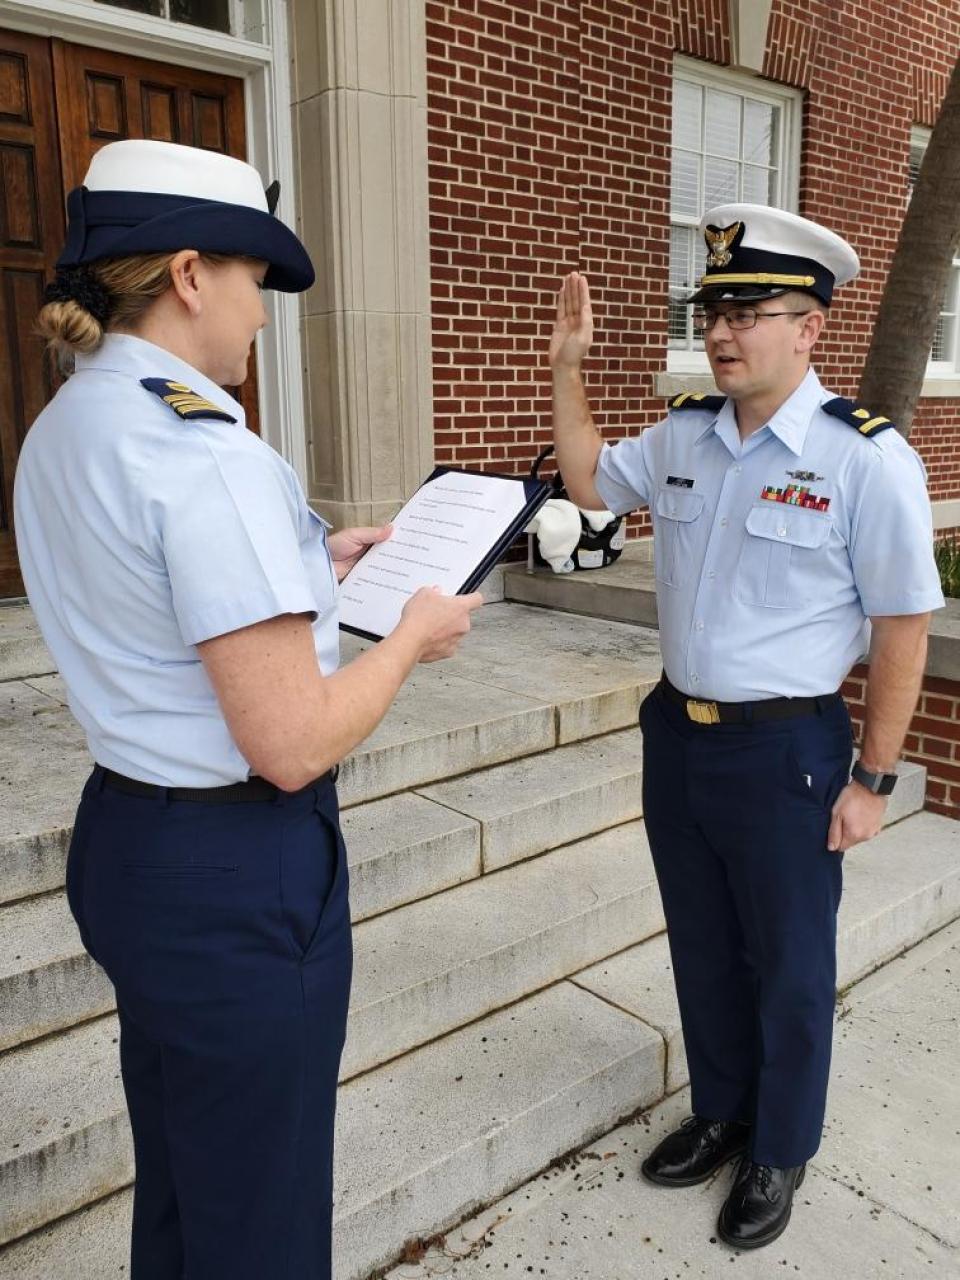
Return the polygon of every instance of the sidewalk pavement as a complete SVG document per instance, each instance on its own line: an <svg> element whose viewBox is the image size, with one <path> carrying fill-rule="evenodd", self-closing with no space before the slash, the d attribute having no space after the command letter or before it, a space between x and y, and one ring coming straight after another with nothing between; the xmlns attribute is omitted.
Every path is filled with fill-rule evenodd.
<svg viewBox="0 0 960 1280"><path fill-rule="evenodd" d="M689 1112L687 1089L533 1180L428 1248L421 1261L400 1264L388 1280L488 1280L492 1277L561 1280L687 1280L733 1276L743 1280L788 1276L819 1280L945 1280L960 1273L960 927L958 920L850 989L839 1002L825 1139L795 1200L792 1221L781 1239L755 1252L732 1251L718 1240L714 1224L732 1178L732 1165L700 1187L680 1191L657 1188L642 1181L637 1168L645 1153Z"/></svg>

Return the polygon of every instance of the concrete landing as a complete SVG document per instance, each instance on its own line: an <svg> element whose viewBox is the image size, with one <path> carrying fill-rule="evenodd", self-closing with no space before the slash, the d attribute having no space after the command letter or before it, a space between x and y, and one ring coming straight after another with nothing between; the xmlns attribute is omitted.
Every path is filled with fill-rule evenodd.
<svg viewBox="0 0 960 1280"><path fill-rule="evenodd" d="M960 1160L960 1085L956 1080L955 1051L960 1023L960 923L955 923L849 990L840 1009L826 1134L794 1204L793 1220L782 1238L753 1254L729 1249L716 1237L715 1221L732 1179L726 1169L702 1187L679 1191L656 1188L640 1180L637 1167L644 1154L688 1113L688 1093L679 1093L575 1156L551 1168L432 1246L421 1261L394 1268L388 1280L427 1280L440 1275L475 1280L492 1276L562 1280L660 1280L661 1276L708 1280L733 1273L742 1280L763 1280L782 1275L818 1280L869 1276L873 1280L942 1280L960 1273L960 1211L955 1191Z"/></svg>

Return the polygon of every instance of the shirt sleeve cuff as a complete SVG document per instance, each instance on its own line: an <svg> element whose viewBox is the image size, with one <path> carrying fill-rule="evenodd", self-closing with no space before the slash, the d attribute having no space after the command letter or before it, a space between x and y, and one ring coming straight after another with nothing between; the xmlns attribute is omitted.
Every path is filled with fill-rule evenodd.
<svg viewBox="0 0 960 1280"><path fill-rule="evenodd" d="M905 616L936 611L945 607L945 600L941 591L926 590L926 591L902 594L898 597L884 600L878 599L860 599L866 617L895 616Z"/></svg>
<svg viewBox="0 0 960 1280"><path fill-rule="evenodd" d="M594 487L608 509L616 515L623 515L633 511L645 504L645 500L637 493L614 478L610 473L612 450L610 444L604 444L599 455L594 480Z"/></svg>
<svg viewBox="0 0 960 1280"><path fill-rule="evenodd" d="M317 618L316 603L309 589L304 586L291 585L287 590L262 590L239 599L217 601L202 610L189 613L178 619L183 640L186 645L195 645L209 639L286 614L309 614L312 622Z"/></svg>

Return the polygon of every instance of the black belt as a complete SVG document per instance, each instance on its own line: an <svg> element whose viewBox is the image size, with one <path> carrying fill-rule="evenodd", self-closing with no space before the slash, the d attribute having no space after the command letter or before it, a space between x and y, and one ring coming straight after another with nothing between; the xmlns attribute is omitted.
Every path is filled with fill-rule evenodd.
<svg viewBox="0 0 960 1280"><path fill-rule="evenodd" d="M128 794L143 797L165 797L171 801L183 801L215 804L271 801L284 794L276 785L259 776L253 776L244 781L217 787L201 788L166 787L132 779L108 769L102 768L103 786ZM308 786L314 786L321 783L335 782L339 772L339 766L335 766Z"/></svg>
<svg viewBox="0 0 960 1280"><path fill-rule="evenodd" d="M815 697L776 698L740 703L702 700L693 698L679 690L663 674L659 687L667 700L683 708L691 721L700 724L745 724L821 714L842 699L839 692Z"/></svg>

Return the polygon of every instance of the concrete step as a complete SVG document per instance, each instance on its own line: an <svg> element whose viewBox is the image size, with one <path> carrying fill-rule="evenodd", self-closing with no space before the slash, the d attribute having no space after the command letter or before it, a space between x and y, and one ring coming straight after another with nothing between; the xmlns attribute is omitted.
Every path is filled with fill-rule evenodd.
<svg viewBox="0 0 960 1280"><path fill-rule="evenodd" d="M63 891L0 907L0 1051L107 1012L115 1006L113 988L100 967L85 953Z"/></svg>
<svg viewBox="0 0 960 1280"><path fill-rule="evenodd" d="M844 859L844 889L838 920L838 986L843 990L960 916L960 842L955 821L932 814L919 813L886 830L867 845L849 852ZM666 934L662 934L573 976L573 982L644 1020L662 1034L667 1048L667 1093L685 1085L688 1073Z"/></svg>
<svg viewBox="0 0 960 1280"><path fill-rule="evenodd" d="M349 864L351 915L355 923L405 904L422 899L482 874L481 823L414 793L404 793L345 809L341 817Z"/></svg>
<svg viewBox="0 0 960 1280"><path fill-rule="evenodd" d="M117 1022L112 1015L66 1033L0 1056L0 1097L16 1100L16 1106L0 1109L0 1182L5 1190L0 1202L0 1244L22 1235L131 1181L133 1174L133 1158L120 1078Z"/></svg>
<svg viewBox="0 0 960 1280"><path fill-rule="evenodd" d="M557 575L547 568L537 568L532 574L520 565L504 566L504 593L507 600L583 615L656 628L658 621L651 540L627 543L620 558L612 565L602 569Z"/></svg>
<svg viewBox="0 0 960 1280"><path fill-rule="evenodd" d="M0 682L40 675L50 674L56 670L53 660L43 641L32 611L26 603L7 603L0 601Z"/></svg>
<svg viewBox="0 0 960 1280"><path fill-rule="evenodd" d="M632 628L498 603L481 610L464 652L450 661L419 668L404 687L382 724L343 765L339 789L343 808L635 725L640 701L660 671L655 639ZM81 788L91 766L83 736L66 707L62 681L58 675L0 684L0 903L54 890L62 884L71 826ZM344 636L345 659L366 646L364 642Z"/></svg>
<svg viewBox="0 0 960 1280"><path fill-rule="evenodd" d="M338 1280L360 1280L398 1256L406 1240L444 1229L478 1206L490 1202L492 1188L518 1185L527 1170L538 1169L609 1126L611 1117L631 1114L662 1095L663 1045L660 1037L632 1018L562 982L342 1088L337 1136L337 1205L334 1230Z"/></svg>
<svg viewBox="0 0 960 1280"><path fill-rule="evenodd" d="M335 1241L338 1280L358 1280L397 1257L405 1240L430 1224L438 1230L499 1195L571 1148L581 1144L662 1095L663 1049L661 1038L640 1022L568 983L561 983L341 1087L338 1104ZM131 1147L117 1072L114 1019L109 1019L8 1056L0 1080L29 1098L29 1133L15 1132L0 1121L4 1199L0 1214L0 1240L9 1241L127 1183L132 1173ZM0 1251L0 1275L32 1280L92 1280L125 1273L130 1196L122 1194L100 1202Z"/></svg>
<svg viewBox="0 0 960 1280"><path fill-rule="evenodd" d="M659 676L660 663L655 634L648 636L618 624L564 616L511 604L493 604L480 611L464 650L451 660L417 669L401 690L387 717L354 755L344 762L339 787L344 806L358 803L636 724L640 701ZM345 661L371 644L346 635L341 644Z"/></svg>
<svg viewBox="0 0 960 1280"><path fill-rule="evenodd" d="M341 1078L357 1075L558 980L590 963L578 957L602 958L662 929L662 912L642 823L630 823L360 924L354 931L355 959L350 1019Z"/></svg>
<svg viewBox="0 0 960 1280"><path fill-rule="evenodd" d="M637 817L640 811L640 733L632 728L483 771L417 794L407 793L344 810L344 827L351 872L351 904L355 922L433 895L480 875L483 868L498 868ZM98 966L85 954L62 891L0 906L0 1050L102 1014L113 1007L113 989Z"/></svg>
<svg viewBox="0 0 960 1280"><path fill-rule="evenodd" d="M67 709L60 677L48 676L29 681L10 681L0 685L0 903L55 889L63 884L66 854L80 792L91 767L84 734Z"/></svg>
<svg viewBox="0 0 960 1280"><path fill-rule="evenodd" d="M558 748L543 754L471 774L422 789L420 794L450 809L475 819L481 824L483 870L498 869L553 848L642 816L641 788L642 740L638 726L620 732Z"/></svg>

